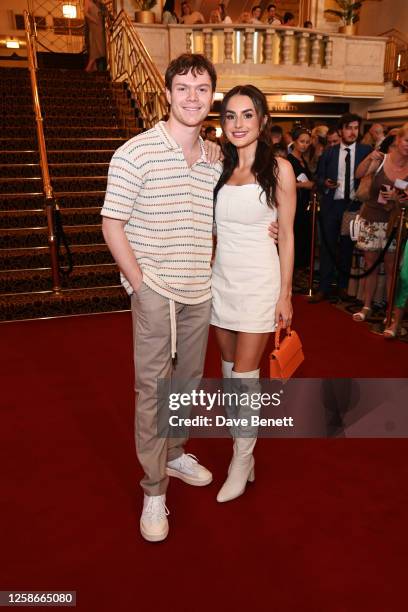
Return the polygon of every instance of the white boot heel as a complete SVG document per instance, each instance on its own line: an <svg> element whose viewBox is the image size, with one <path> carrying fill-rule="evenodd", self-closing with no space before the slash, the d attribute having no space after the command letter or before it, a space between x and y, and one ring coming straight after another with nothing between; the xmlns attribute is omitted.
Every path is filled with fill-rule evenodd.
<svg viewBox="0 0 408 612"><path fill-rule="evenodd" d="M217 502L226 502L234 499L242 495L245 491L246 486L248 482L254 482L255 479L253 451L257 440L256 436L257 432L257 428L246 429L244 432L241 427L237 427L235 434L233 449L233 456L228 469L228 475L217 496ZM231 371L232 392L236 388L238 396L242 393L243 388L243 383L242 379L256 379L251 381L245 381L245 392L249 392L258 391L259 383L259 370L248 372L238 373L233 370ZM236 412L235 416L242 418L248 416L241 410L236 407ZM247 435L253 433L253 436Z"/></svg>
<svg viewBox="0 0 408 612"><path fill-rule="evenodd" d="M239 453L238 456L234 457L231 463L230 470L227 478L217 496L217 502L225 502L230 501L242 495L245 491L247 482L253 482L255 477L254 468L254 460L252 454L244 458ZM250 444L253 440L249 440Z"/></svg>

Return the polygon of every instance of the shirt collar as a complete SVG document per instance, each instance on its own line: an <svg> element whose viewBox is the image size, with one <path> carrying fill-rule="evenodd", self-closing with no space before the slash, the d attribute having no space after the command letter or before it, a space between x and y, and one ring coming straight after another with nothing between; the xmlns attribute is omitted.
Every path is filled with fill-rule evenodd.
<svg viewBox="0 0 408 612"><path fill-rule="evenodd" d="M160 121L156 124L156 128L160 136L163 143L170 150L175 150L179 151L183 149L180 146L169 133L166 128L164 121ZM201 155L195 163L207 163L207 158L203 139L199 135L199 142L201 151Z"/></svg>
<svg viewBox="0 0 408 612"><path fill-rule="evenodd" d="M347 148L351 149L350 150L350 152L354 151L356 146L356 142L353 143L349 145L347 145L342 142L340 144L340 150L343 151Z"/></svg>
<svg viewBox="0 0 408 612"><path fill-rule="evenodd" d="M165 121L160 121L156 124L156 128L160 136L163 143L168 149L173 150L178 150L181 148L165 128Z"/></svg>

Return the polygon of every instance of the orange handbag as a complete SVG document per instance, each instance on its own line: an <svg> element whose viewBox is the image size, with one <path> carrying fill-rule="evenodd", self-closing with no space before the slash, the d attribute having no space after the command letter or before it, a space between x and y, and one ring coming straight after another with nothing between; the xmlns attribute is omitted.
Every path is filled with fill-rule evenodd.
<svg viewBox="0 0 408 612"><path fill-rule="evenodd" d="M289 379L304 360L304 356L300 339L297 333L289 327L286 330L286 335L280 343L280 334L282 327L279 323L275 333L275 348L270 355L270 378L275 379Z"/></svg>

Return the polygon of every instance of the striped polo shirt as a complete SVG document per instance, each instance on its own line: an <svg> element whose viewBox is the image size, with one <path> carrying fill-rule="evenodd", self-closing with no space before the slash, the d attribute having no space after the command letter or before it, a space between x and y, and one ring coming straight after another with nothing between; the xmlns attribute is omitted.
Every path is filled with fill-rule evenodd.
<svg viewBox="0 0 408 612"><path fill-rule="evenodd" d="M107 190L101 214L107 217L126 221L125 232L143 274L143 282L162 296L184 304L198 304L211 298L211 274L213 203L213 192L222 170L222 164L209 164L206 160L201 139L202 157L189 168L182 150L167 131L164 122L159 122L155 127L131 139L118 149L113 156L109 168ZM122 274L121 282L130 296L134 289Z"/></svg>

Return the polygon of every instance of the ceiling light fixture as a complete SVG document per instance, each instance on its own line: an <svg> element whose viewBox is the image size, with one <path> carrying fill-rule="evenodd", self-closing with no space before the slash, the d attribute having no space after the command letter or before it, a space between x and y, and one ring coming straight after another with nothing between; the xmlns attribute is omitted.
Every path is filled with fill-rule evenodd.
<svg viewBox="0 0 408 612"><path fill-rule="evenodd" d="M68 4L62 4L62 12L64 17L68 19L75 19L77 16L77 7L74 5L66 3Z"/></svg>

